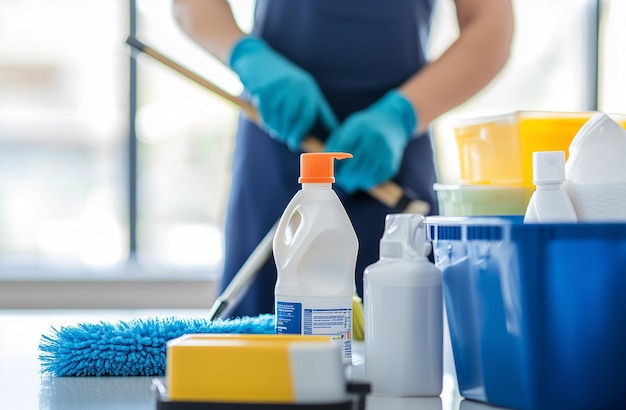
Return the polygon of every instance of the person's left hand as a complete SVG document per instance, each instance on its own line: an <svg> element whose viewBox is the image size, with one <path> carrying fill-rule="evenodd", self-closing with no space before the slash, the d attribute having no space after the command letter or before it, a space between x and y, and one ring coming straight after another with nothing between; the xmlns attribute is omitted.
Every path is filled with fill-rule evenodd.
<svg viewBox="0 0 626 410"><path fill-rule="evenodd" d="M336 183L348 193L352 193L358 190L368 190L379 184L392 178L398 173L402 160L404 149L412 136L418 122L417 115L409 101L398 90L392 90L378 101L366 109L350 115L340 127L330 135L326 143L325 152L345 152L353 154L353 159L337 165L335 175Z"/></svg>

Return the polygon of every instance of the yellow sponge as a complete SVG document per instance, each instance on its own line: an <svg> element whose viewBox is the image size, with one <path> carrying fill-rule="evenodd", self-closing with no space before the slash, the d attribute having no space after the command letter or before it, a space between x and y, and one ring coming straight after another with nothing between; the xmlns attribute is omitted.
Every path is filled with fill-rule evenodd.
<svg viewBox="0 0 626 410"><path fill-rule="evenodd" d="M341 345L328 336L219 334L184 335L167 343L166 383L170 401L236 402L241 403L336 403L347 399L345 371L342 361Z"/></svg>
<svg viewBox="0 0 626 410"><path fill-rule="evenodd" d="M365 332L364 328L365 326L364 309L361 298L359 297L357 293L354 293L352 303L352 336L353 340L358 341L363 341L365 336Z"/></svg>

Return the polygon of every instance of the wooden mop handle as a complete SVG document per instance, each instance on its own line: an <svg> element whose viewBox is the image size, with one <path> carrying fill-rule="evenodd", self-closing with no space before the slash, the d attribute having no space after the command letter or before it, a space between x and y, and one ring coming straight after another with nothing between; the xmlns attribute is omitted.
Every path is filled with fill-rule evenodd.
<svg viewBox="0 0 626 410"><path fill-rule="evenodd" d="M260 124L261 120L259 113L253 105L247 101L241 98L232 95L208 80L193 72L132 37L128 37L127 43L136 50L140 51L174 70L195 82L236 105L255 123ZM430 210L430 206L427 202L409 197L399 185L392 181L387 181L369 190L369 194L396 212L418 213L426 215ZM322 152L324 149L324 143L312 135L308 135L301 143L301 148L306 152Z"/></svg>

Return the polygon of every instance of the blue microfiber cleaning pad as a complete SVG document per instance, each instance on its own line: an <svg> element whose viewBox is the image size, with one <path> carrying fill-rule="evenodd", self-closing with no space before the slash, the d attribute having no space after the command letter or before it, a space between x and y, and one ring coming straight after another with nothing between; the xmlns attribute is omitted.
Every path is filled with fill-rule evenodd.
<svg viewBox="0 0 626 410"><path fill-rule="evenodd" d="M159 318L137 319L112 323L103 322L95 323L85 323L57 328L52 327L50 333L42 336L39 346L40 353L39 357L43 373L55 376L161 376L165 374L167 342L186 334L209 333L232 333L265 334L274 333L275 316L270 314L256 316L214 320L199 318L186 319L178 318Z"/></svg>

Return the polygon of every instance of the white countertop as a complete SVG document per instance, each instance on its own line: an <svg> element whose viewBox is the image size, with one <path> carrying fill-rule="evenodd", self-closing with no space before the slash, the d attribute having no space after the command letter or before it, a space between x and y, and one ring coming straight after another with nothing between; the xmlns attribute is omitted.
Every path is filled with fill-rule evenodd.
<svg viewBox="0 0 626 410"><path fill-rule="evenodd" d="M155 410L156 399L151 387L153 377L53 377L41 374L38 348L41 336L49 331L51 327L70 326L87 322L113 321L156 316L202 317L207 312L189 311L97 310L93 311L0 310L0 408L19 410L47 409L52 410L127 410ZM367 410L493 410L497 408L460 398L453 375L447 371L445 375L443 392L440 397L422 398L395 398L371 396L367 397ZM357 378L362 375L363 363L363 345L356 344L354 349L352 374Z"/></svg>

